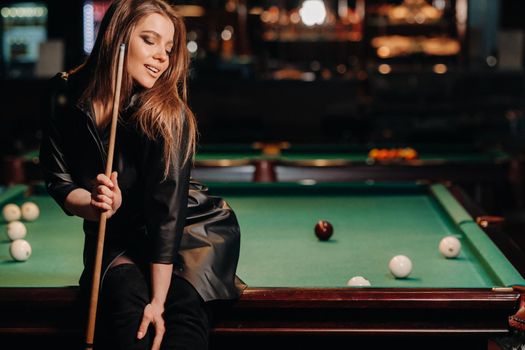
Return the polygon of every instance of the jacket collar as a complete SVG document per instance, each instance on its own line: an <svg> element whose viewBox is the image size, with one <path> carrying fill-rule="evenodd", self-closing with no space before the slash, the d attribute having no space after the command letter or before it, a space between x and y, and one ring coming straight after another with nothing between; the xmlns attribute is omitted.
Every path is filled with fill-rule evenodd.
<svg viewBox="0 0 525 350"><path fill-rule="evenodd" d="M82 93L87 85L87 79L85 78L85 74L81 73L74 74L70 74L66 72L61 72L63 73L59 73L60 77L67 82L68 88L69 97L71 101L75 101L74 106L90 118L96 123L95 116L92 104L81 99ZM136 93L131 96L129 104L120 110L120 115L131 115L132 112L136 110L139 100L139 95L140 94Z"/></svg>

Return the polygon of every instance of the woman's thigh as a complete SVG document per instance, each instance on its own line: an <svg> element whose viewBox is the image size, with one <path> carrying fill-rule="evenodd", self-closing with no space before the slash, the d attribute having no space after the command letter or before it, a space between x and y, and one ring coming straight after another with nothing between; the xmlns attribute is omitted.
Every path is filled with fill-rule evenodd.
<svg viewBox="0 0 525 350"><path fill-rule="evenodd" d="M173 275L165 307L164 317L166 325L166 331L162 345L163 350L180 350L184 349L199 350L204 350L208 348L208 339L211 316L211 312L200 296L191 284L184 279L177 276Z"/></svg>
<svg viewBox="0 0 525 350"><path fill-rule="evenodd" d="M136 334L141 321L145 306L150 302L149 278L145 276L135 264L124 263L111 267L105 275L101 288L101 303L100 307L101 325L98 329L104 328L96 342L100 345L95 349L124 349L128 350L149 349L154 335L154 328L150 327L147 337L140 341L136 340ZM162 350L177 350L181 349L204 350L208 348L208 335L211 319L211 311L191 284L184 279L173 274L165 305L164 319L166 331L162 344Z"/></svg>
<svg viewBox="0 0 525 350"><path fill-rule="evenodd" d="M100 345L105 344L108 348L119 349L149 349L150 343L149 337L146 337L139 341L136 336L142 318L143 310L150 299L149 292L148 281L137 266L131 263L127 263L114 266L109 269L105 275L101 286L99 314L100 316L100 326L97 324L97 340Z"/></svg>

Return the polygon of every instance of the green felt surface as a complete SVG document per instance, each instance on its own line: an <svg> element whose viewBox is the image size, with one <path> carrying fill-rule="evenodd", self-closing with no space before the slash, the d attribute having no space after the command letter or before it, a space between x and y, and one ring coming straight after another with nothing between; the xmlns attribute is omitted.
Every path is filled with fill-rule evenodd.
<svg viewBox="0 0 525 350"><path fill-rule="evenodd" d="M278 183L274 184L210 184L211 191L224 197L234 209L241 226L241 252L238 274L250 287L344 287L348 279L358 274L369 279L374 287L443 288L481 288L524 284L523 280L503 255L458 204L444 187L403 184L373 185L349 184L332 184L305 186L295 184ZM0 195L0 207L9 202L20 204L30 199L39 205L42 214L37 221L26 223L28 231L27 239L33 247L33 254L27 262L14 262L8 254L9 242L5 233L0 240L0 287L56 287L77 285L82 267L82 238L81 219L65 215L48 195L25 196L24 186L4 190ZM408 255L415 265L410 278L402 280L395 279L387 269L390 258L398 254ZM464 245L459 259L445 259L438 252L439 239L447 235L455 235ZM319 242L314 234L314 225L320 219L329 220L336 230L330 242ZM0 222L1 229L5 232L6 223Z"/></svg>
<svg viewBox="0 0 525 350"><path fill-rule="evenodd" d="M275 191L259 191L255 197L247 187L245 192L224 195L237 214L242 229L241 250L238 274L249 286L286 287L344 287L350 277L360 275L369 279L374 287L482 288L524 283L518 273L512 270L508 279L499 276L514 268L507 262L497 267L495 274L487 263L493 255L501 254L493 244L485 244L482 257L473 247L477 239L471 241L435 197L428 194L411 192L407 194L374 192L339 195L324 195L320 193L310 196L288 194L284 196L275 195ZM409 255L414 265L413 272L408 279L395 279L388 270L388 261L397 254ZM440 255L438 248L440 240L446 235L455 235L463 244L462 254L456 259L446 259ZM318 241L314 234L314 225L319 219L328 220L333 224L335 233L330 241L324 242ZM452 212L458 208L451 208Z"/></svg>
<svg viewBox="0 0 525 350"><path fill-rule="evenodd" d="M39 157L39 150L32 150L23 154L23 157L25 161L32 161L37 162Z"/></svg>
<svg viewBox="0 0 525 350"><path fill-rule="evenodd" d="M275 157L233 152L231 153L198 153L195 158L197 161L216 160L247 160L263 158L291 161L320 160L334 160L366 162L368 158L366 153L359 154L357 153L314 153L292 154L283 154ZM451 162L473 163L486 162L501 162L505 161L505 157L494 156L490 154L429 154L421 153L418 157L419 160Z"/></svg>
<svg viewBox="0 0 525 350"><path fill-rule="evenodd" d="M333 148L327 148L320 147L315 150L315 148L306 148L301 152L302 148L297 147L293 150L283 150L281 154L276 156L265 156L259 151L255 150L218 147L214 149L213 147L205 147L196 153L196 161L217 160L239 160L262 159L275 159L289 161L328 160L337 160L353 162L366 162L368 159L368 153L369 149L363 149L359 151L350 149L348 150ZM459 163L500 163L509 161L509 155L500 151L474 151L470 150L450 152L432 150L430 151L424 150L418 150L418 160L425 161Z"/></svg>
<svg viewBox="0 0 525 350"><path fill-rule="evenodd" d="M418 159L422 161L432 161L455 162L468 163L501 162L507 159L505 155L490 153L471 153L467 152L463 153L426 153L422 151L418 153ZM363 152L361 153L283 153L279 158L287 161L320 159L353 161L364 162L368 159L368 152Z"/></svg>
<svg viewBox="0 0 525 350"><path fill-rule="evenodd" d="M15 189L9 189L0 195L0 206L10 203L21 204L27 201L34 201L40 207L40 217L32 222L24 222L28 232L25 238L30 244L32 248L32 255L26 262L17 262L12 259L9 253L10 241L6 234L7 223L1 220L0 225L1 234L0 243L0 287L56 287L77 285L82 269L82 247L83 241L82 222L80 218L65 215L52 198L46 195L24 196L24 192L15 193Z"/></svg>
<svg viewBox="0 0 525 350"><path fill-rule="evenodd" d="M217 160L248 160L262 158L278 159L290 161L300 161L321 159L322 160L339 160L357 162L363 162L367 161L369 148L357 150L352 148L346 150L340 147L317 145L306 147L297 146L289 150L284 150L280 156L263 156L260 150L253 149L248 145L210 145L201 147L196 154L196 161ZM425 150L419 150L419 160L470 163L496 163L509 161L509 155L500 151L488 151L484 152L465 149L464 151L458 150L453 151ZM25 153L23 158L27 161L33 161L38 159L38 149Z"/></svg>

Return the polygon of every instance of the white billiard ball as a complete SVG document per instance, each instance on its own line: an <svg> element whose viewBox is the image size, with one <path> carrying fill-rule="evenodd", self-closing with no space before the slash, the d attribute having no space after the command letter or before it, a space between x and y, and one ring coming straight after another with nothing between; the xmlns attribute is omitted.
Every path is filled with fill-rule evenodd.
<svg viewBox="0 0 525 350"><path fill-rule="evenodd" d="M408 276L411 272L412 270L412 263L410 259L406 256L402 255L397 255L392 258L389 263L389 268L392 274L397 278L404 278Z"/></svg>
<svg viewBox="0 0 525 350"><path fill-rule="evenodd" d="M17 239L21 239L25 237L27 233L27 231L26 227L22 222L18 221L13 221L7 224L7 235L10 240L13 241Z"/></svg>
<svg viewBox="0 0 525 350"><path fill-rule="evenodd" d="M347 286L371 286L371 285L370 281L365 278L361 276L354 276L347 282Z"/></svg>
<svg viewBox="0 0 525 350"><path fill-rule="evenodd" d="M22 218L28 221L32 221L36 220L39 216L40 212L39 208L35 203L31 202L25 202L21 207Z"/></svg>
<svg viewBox="0 0 525 350"><path fill-rule="evenodd" d="M461 250L461 244L459 240L455 237L453 236L448 236L443 238L440 242L439 246L439 250L444 257L449 258L453 258L457 257L460 254Z"/></svg>
<svg viewBox="0 0 525 350"><path fill-rule="evenodd" d="M9 222L13 221L20 220L21 216L21 210L19 206L15 204L11 203L4 206L3 209L2 213L5 220L5 221Z"/></svg>
<svg viewBox="0 0 525 350"><path fill-rule="evenodd" d="M26 240L22 239L17 239L10 244L10 254L13 259L17 261L25 261L31 256L32 250L30 244Z"/></svg>

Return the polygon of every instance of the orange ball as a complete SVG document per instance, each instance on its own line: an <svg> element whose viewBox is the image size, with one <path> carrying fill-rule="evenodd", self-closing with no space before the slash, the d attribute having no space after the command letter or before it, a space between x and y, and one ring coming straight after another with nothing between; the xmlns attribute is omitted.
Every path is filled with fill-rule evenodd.
<svg viewBox="0 0 525 350"><path fill-rule="evenodd" d="M416 151L414 149L410 148L406 149L405 158L409 160L416 159L418 155Z"/></svg>
<svg viewBox="0 0 525 350"><path fill-rule="evenodd" d="M387 149L382 149L378 150L378 159L379 159L383 160L388 158L389 154Z"/></svg>
<svg viewBox="0 0 525 350"><path fill-rule="evenodd" d="M389 149L388 151L387 149L388 159L395 159L397 156L397 151L394 149Z"/></svg>

